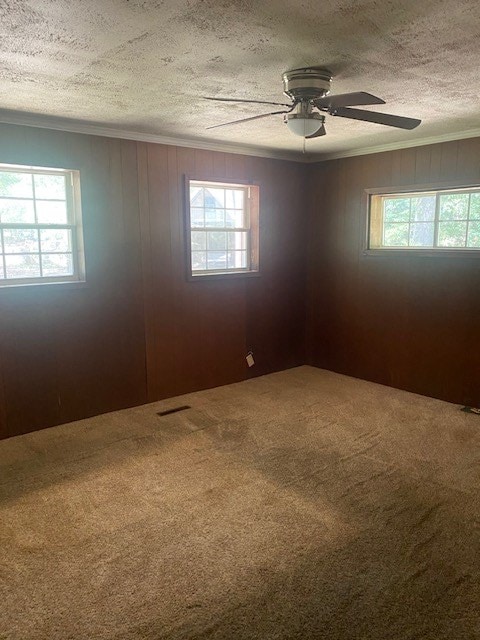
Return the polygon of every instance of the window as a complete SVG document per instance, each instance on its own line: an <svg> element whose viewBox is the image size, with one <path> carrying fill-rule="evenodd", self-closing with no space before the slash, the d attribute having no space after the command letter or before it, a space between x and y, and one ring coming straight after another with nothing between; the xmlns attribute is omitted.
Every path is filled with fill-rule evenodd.
<svg viewBox="0 0 480 640"><path fill-rule="evenodd" d="M83 280L84 275L80 212L79 172L62 170L0 165L0 286Z"/></svg>
<svg viewBox="0 0 480 640"><path fill-rule="evenodd" d="M370 194L370 214L369 249L432 250L446 252L454 250L480 250L480 187L460 189L449 189L403 193L377 194Z"/></svg>
<svg viewBox="0 0 480 640"><path fill-rule="evenodd" d="M187 209L189 242L188 247L189 272L191 276L200 276L220 274L237 274L254 273L258 271L258 186L248 185L187 180L187 196L189 205Z"/></svg>

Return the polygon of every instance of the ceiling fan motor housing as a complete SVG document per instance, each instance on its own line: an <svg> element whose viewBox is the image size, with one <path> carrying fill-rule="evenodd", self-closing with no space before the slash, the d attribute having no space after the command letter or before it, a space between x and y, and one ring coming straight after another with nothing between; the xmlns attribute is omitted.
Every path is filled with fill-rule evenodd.
<svg viewBox="0 0 480 640"><path fill-rule="evenodd" d="M288 71L282 74L283 82L284 94L290 97L294 100L301 100L312 99L327 96L330 92L330 86L332 78L332 73L327 69L320 67L307 67Z"/></svg>

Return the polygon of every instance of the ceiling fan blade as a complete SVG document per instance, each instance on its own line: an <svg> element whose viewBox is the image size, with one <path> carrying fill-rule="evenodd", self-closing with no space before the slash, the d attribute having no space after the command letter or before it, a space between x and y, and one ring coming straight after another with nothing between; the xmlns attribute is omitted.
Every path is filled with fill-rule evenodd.
<svg viewBox="0 0 480 640"><path fill-rule="evenodd" d="M362 105L385 104L384 100L366 92L352 92L354 93L349 93L325 96L314 100L314 105L321 109L327 109L357 105Z"/></svg>
<svg viewBox="0 0 480 640"><path fill-rule="evenodd" d="M403 129L411 130L417 127L421 122L421 120L388 114L357 109L345 108L334 108L330 113L331 115L386 125Z"/></svg>
<svg viewBox="0 0 480 640"><path fill-rule="evenodd" d="M215 101L229 102L240 103L245 103L264 104L268 105L281 106L290 107L291 104L282 103L266 101L252 100L245 99L223 98L219 98L209 97L203 96L203 99Z"/></svg>
<svg viewBox="0 0 480 640"><path fill-rule="evenodd" d="M326 130L324 124L322 124L318 131L315 133L309 136L305 136L306 139L311 139L326 135Z"/></svg>
<svg viewBox="0 0 480 640"><path fill-rule="evenodd" d="M282 114L291 112L289 111L277 111L255 116L244 118L237 120L206 127L206 129L211 129L225 126L235 124L237 124L258 119L268 117L272 115Z"/></svg>

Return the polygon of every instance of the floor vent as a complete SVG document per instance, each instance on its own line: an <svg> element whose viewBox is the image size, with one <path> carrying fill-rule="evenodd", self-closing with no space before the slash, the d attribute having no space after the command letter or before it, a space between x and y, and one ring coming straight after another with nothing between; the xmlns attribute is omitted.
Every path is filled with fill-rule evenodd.
<svg viewBox="0 0 480 640"><path fill-rule="evenodd" d="M157 415L160 416L166 416L175 413L183 411L192 408L188 405L185 405L177 407L158 412Z"/></svg>

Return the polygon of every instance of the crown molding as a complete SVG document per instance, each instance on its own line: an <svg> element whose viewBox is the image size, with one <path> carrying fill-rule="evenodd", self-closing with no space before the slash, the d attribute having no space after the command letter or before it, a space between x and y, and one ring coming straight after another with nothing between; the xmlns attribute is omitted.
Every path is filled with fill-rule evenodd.
<svg viewBox="0 0 480 640"><path fill-rule="evenodd" d="M205 150L291 161L303 163L311 161L299 153L238 144L230 144L194 139L169 137L163 135L127 130L74 120L29 113L9 111L0 109L0 123L33 127L75 133L128 140Z"/></svg>
<svg viewBox="0 0 480 640"><path fill-rule="evenodd" d="M480 137L480 128L470 129L470 130L415 139L356 149L323 154L319 154L314 157L310 156L305 162L313 163L345 158L379 153L415 147L420 146L424 146L465 139Z"/></svg>
<svg viewBox="0 0 480 640"><path fill-rule="evenodd" d="M169 137L162 135L128 130L70 119L59 118L45 115L5 110L0 109L0 123L27 126L74 133L160 144L204 150L290 161L308 164L358 156L366 155L471 138L480 137L480 128L415 139L329 153L311 153L303 154L282 150L278 150L239 144L231 144L195 139Z"/></svg>

